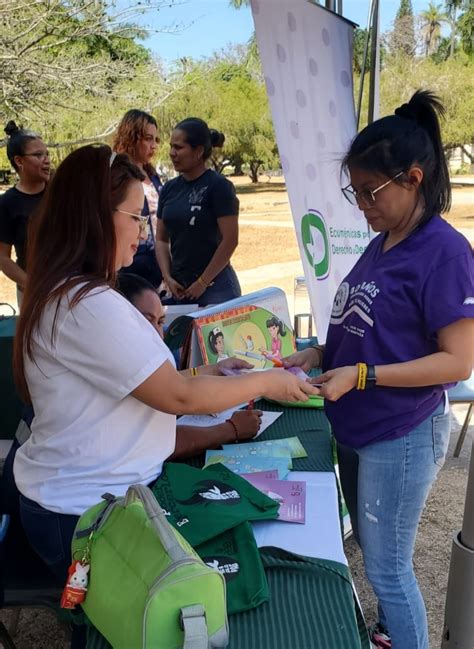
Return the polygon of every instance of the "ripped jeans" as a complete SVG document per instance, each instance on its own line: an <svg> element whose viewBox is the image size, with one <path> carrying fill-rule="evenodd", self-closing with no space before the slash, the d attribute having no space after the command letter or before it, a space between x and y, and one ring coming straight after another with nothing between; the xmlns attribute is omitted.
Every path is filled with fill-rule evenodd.
<svg viewBox="0 0 474 649"><path fill-rule="evenodd" d="M450 436L450 413L444 414L444 398L433 414L403 438L374 443L355 450L358 458L357 484L351 486L357 494L357 510L358 533L364 560L366 574L378 598L380 623L389 630L392 641L392 649L428 649L429 645L425 605L414 573L412 560L418 524L431 487L445 459ZM345 468L340 464L341 474Z"/></svg>

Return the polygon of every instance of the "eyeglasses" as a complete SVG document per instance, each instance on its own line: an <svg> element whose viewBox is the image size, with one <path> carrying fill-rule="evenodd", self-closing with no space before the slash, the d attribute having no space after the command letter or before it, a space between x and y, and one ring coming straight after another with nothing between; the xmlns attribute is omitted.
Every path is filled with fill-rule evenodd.
<svg viewBox="0 0 474 649"><path fill-rule="evenodd" d="M341 190L347 201L353 205L358 205L360 209L363 206L374 206L376 199L375 194L387 186L402 175L405 172L401 171L396 175L380 186L373 190L368 190L368 189L358 192L349 185L345 187Z"/></svg>
<svg viewBox="0 0 474 649"><path fill-rule="evenodd" d="M142 235L146 233L149 219L149 215L139 215L123 210L117 209L114 211L121 213L131 216L139 225L139 234Z"/></svg>
<svg viewBox="0 0 474 649"><path fill-rule="evenodd" d="M35 157L39 160L45 159L49 159L50 155L49 151L41 151L36 152L21 154L25 157L29 156L34 157Z"/></svg>

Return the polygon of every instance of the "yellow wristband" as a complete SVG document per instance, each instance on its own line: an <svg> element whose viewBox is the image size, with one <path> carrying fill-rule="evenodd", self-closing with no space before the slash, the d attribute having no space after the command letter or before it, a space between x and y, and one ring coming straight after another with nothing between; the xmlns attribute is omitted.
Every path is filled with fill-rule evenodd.
<svg viewBox="0 0 474 649"><path fill-rule="evenodd" d="M358 373L358 377L356 389L359 390L365 390L367 377L367 367L366 363L357 363Z"/></svg>
<svg viewBox="0 0 474 649"><path fill-rule="evenodd" d="M197 368L193 367L191 369L190 367L191 377L196 377L198 374L198 372Z"/></svg>
<svg viewBox="0 0 474 649"><path fill-rule="evenodd" d="M197 280L204 288L208 288L209 285L203 280L202 276L199 276Z"/></svg>

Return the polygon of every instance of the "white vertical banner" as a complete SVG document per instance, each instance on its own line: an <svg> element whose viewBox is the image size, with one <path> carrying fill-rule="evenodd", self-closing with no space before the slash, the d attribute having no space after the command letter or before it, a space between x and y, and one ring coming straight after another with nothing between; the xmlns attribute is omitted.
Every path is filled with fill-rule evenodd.
<svg viewBox="0 0 474 649"><path fill-rule="evenodd" d="M256 33L280 156L319 340L325 342L334 297L339 284L369 243L369 231L362 213L348 203L341 193L340 163L356 132L352 77L352 51L353 25L341 17L307 0L251 0Z"/></svg>

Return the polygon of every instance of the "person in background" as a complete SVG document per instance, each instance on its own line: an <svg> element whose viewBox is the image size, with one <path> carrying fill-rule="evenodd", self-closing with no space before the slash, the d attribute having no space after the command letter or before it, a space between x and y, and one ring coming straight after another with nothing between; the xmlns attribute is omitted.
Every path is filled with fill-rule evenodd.
<svg viewBox="0 0 474 649"><path fill-rule="evenodd" d="M439 215L450 208L451 192L448 169L443 150L438 114L444 111L438 99L429 91L418 91L392 114L369 124L353 141L342 165L349 172L351 184L342 190L346 198L364 212L367 222L377 234L337 290L325 346L312 347L288 357L287 362L307 370L322 365L323 373L315 379L321 386L326 412L337 441L342 487L363 555L366 573L379 600L379 622L370 631L374 646L395 649L429 649L426 610L413 568L413 553L418 524L431 487L445 459L450 435L450 414L445 389L448 384L470 377L473 364L474 272L471 246L468 241Z"/></svg>
<svg viewBox="0 0 474 649"><path fill-rule="evenodd" d="M158 257L165 281L172 295L168 303L196 303L202 306L221 303L241 295L240 285L230 260L238 244L238 219L239 205L234 186L227 178L206 167L214 147L222 147L225 139L223 134L208 127L204 121L198 118L187 118L176 125L171 135L170 146L170 155L174 168L180 175L164 184L158 209L157 244Z"/></svg>
<svg viewBox="0 0 474 649"><path fill-rule="evenodd" d="M17 285L17 303L21 306L23 291L26 281L26 250L27 228L30 217L38 206L50 177L50 160L47 148L40 136L32 131L22 129L17 126L14 121L9 121L4 130L7 135L7 156L19 179L18 183L0 196L0 270ZM12 258L12 248L15 248L16 262Z"/></svg>
<svg viewBox="0 0 474 649"><path fill-rule="evenodd" d="M142 172L125 154L114 154L108 146L82 146L64 159L51 181L29 234L28 278L15 338L13 367L19 395L34 408L31 435L17 451L12 472L19 492L22 523L31 546L57 576L65 580L70 560L71 539L79 516L108 492L122 497L131 483L152 484L161 473L163 462L174 452L176 444L176 414L201 414L222 411L261 396L284 401L305 400L318 390L281 369L230 377L182 375L176 371L173 356L151 324L115 288L118 269L131 266L140 238L145 239L148 219L141 215L144 197Z"/></svg>
<svg viewBox="0 0 474 649"><path fill-rule="evenodd" d="M118 153L126 153L143 174L144 178L142 182L145 196L143 215L148 216L147 235L146 239L140 242L132 265L128 270L145 278L156 288L160 287L163 277L157 260L155 239L157 219L157 209L162 183L152 163L159 141L157 122L153 116L143 111L136 109L131 109L124 115L117 129L112 148Z"/></svg>
<svg viewBox="0 0 474 649"><path fill-rule="evenodd" d="M226 422L207 427L198 427L179 424L179 418L176 429L176 444L174 452L169 459L181 459L194 456L208 449L218 448L223 444L252 439L257 434L261 421L262 412L258 410L236 410ZM121 294L125 296L152 325L163 340L164 330L165 310L155 289L148 281L139 276L129 273L123 273L119 275L117 288ZM221 376L220 367L235 367L236 358L209 365L195 368L198 376L208 375ZM187 369L180 372L187 376L191 376L191 370Z"/></svg>

